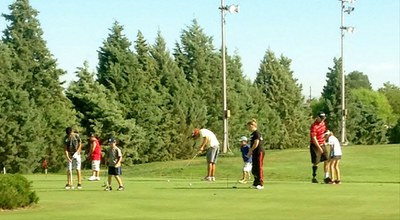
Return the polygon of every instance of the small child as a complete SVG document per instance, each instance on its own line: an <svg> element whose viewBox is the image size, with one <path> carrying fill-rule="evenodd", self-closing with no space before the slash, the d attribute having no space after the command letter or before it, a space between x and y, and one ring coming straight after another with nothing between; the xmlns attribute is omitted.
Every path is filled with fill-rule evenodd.
<svg viewBox="0 0 400 220"><path fill-rule="evenodd" d="M248 183L246 182L250 180L250 173L252 169L252 157L251 155L248 159L247 155L250 149L250 147L247 143L248 140L246 136L242 136L239 140L241 144L241 148L242 158L244 163L243 168L243 175L241 180L239 180L239 183L244 183L242 184Z"/></svg>
<svg viewBox="0 0 400 220"><path fill-rule="evenodd" d="M118 191L123 191L124 189L121 178L122 170L121 168L122 154L121 150L116 146L116 142L115 138L111 137L108 141L108 143L110 147L107 151L106 157L106 161L108 165L108 178L107 187L106 185L105 191L111 191L112 189L111 184L112 176L114 176L117 181L119 185Z"/></svg>
<svg viewBox="0 0 400 220"><path fill-rule="evenodd" d="M95 134L91 134L91 136L89 140L90 142L90 150L89 154L91 162L92 172L92 176L91 176L87 179L90 181L99 181L100 179L100 168L101 156L101 152L102 152L100 143L98 138Z"/></svg>
<svg viewBox="0 0 400 220"><path fill-rule="evenodd" d="M341 184L340 175L339 163L342 155L341 146L339 140L334 136L332 132L328 130L324 133L326 141L327 139L327 144L329 145L331 149L329 165L331 173L331 179L330 184Z"/></svg>

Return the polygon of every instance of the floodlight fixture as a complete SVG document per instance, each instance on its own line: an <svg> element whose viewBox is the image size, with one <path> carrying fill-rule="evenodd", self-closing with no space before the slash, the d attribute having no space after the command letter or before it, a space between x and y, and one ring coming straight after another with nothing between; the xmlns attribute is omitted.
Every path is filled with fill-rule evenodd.
<svg viewBox="0 0 400 220"><path fill-rule="evenodd" d="M348 14L349 14L353 11L354 11L355 8L350 6L347 6L349 7L345 10L343 11Z"/></svg>
<svg viewBox="0 0 400 220"><path fill-rule="evenodd" d="M232 14L233 13L239 13L240 9L239 5L231 5L229 6L225 6L227 7L227 11Z"/></svg>

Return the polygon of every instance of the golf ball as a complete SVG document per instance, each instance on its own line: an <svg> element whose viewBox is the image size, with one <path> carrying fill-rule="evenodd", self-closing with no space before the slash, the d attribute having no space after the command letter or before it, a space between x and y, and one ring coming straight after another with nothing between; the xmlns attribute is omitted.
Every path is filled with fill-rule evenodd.
<svg viewBox="0 0 400 220"><path fill-rule="evenodd" d="M169 178L167 181L168 182L170 182Z"/></svg>
<svg viewBox="0 0 400 220"><path fill-rule="evenodd" d="M192 183L189 183L189 186L192 186Z"/></svg>

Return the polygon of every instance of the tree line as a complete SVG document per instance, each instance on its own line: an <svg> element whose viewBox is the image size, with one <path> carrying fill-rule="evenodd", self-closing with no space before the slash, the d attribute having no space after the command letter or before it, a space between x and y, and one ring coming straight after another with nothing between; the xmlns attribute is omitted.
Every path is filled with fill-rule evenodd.
<svg viewBox="0 0 400 220"><path fill-rule="evenodd" d="M116 137L124 153L124 163L128 165L187 158L193 154L192 142L189 137L194 127L205 127L213 130L221 139L223 135L222 77L221 72L221 51L213 46L212 36L207 36L197 20L193 20L182 32L172 51L168 49L160 31L153 43L149 43L139 30L133 43L125 34L123 25L116 21L112 24L107 37L98 48L98 63L96 71L90 71L86 61L76 69L77 79L64 88L60 78L66 71L59 68L53 56L46 45L37 15L38 11L31 7L28 0L17 0L9 6L9 14L1 14L8 24L4 31L0 44L0 136L0 165L10 172L35 172L40 170L40 161L46 157L50 170L57 171L64 167L64 158L62 140L66 126L72 126L80 134L86 145L89 134L95 133L104 141L111 136ZM236 148L238 137L249 134L245 125L252 118L256 118L265 140L267 149L282 149L307 147L309 140L309 127L316 112L323 109L328 115L328 127L339 135L340 127L340 59L334 58L333 65L326 74L326 84L319 99L306 100L301 93L302 87L294 77L291 68L291 59L282 55L277 56L271 49L267 49L258 69L255 80L251 81L243 75L240 55L226 53L228 106L231 113L229 120L229 144L231 149ZM346 76L346 100L349 111L347 140L355 144L399 143L400 134L400 88L389 83L377 91L372 90L367 76L355 70Z"/></svg>

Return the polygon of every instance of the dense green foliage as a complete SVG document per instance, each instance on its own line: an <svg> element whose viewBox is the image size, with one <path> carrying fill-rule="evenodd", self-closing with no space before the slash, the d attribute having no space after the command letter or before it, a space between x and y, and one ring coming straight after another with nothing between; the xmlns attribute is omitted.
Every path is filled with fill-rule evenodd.
<svg viewBox="0 0 400 220"><path fill-rule="evenodd" d="M5 175L0 175L0 209L13 209L22 207L26 207L30 205L38 203L39 199L37 196L35 191L32 191L31 183L23 176L19 174L7 174Z"/></svg>
<svg viewBox="0 0 400 220"><path fill-rule="evenodd" d="M16 0L9 8L10 14L2 14L8 24L4 31L0 45L0 136L0 166L11 172L35 172L40 170L40 161L46 157L51 171L58 171L65 165L61 141L66 127L71 126L80 133L86 146L88 134L95 132L103 141L114 135L124 153L124 164L133 164L189 158L194 152L192 140L188 137L194 127L204 127L214 131L222 143L223 125L221 51L215 48L212 36L207 36L196 20L182 30L180 38L170 53L160 32L153 44L147 42L142 32L138 32L133 42L125 35L123 26L116 21L112 25L106 38L98 50L98 65L95 72L91 72L85 60L82 67L77 67L77 79L65 89L59 78L66 72L57 67L56 60L47 48L37 16L38 12L31 7L28 0ZM320 100L309 103L312 109L307 109L301 92L302 88L293 75L290 59L282 55L278 58L269 48L260 64L254 83L244 77L240 56L226 53L227 73L227 103L231 114L228 122L229 132L229 146L236 146L238 137L250 134L245 125L250 119L255 118L264 137L267 149L279 149L303 147L308 143L309 116L323 109L328 115L329 128L338 133L340 129L340 59L334 59L334 65L326 75L327 82ZM369 92L346 92L346 103L349 110L348 125L348 140L355 143L374 144L390 141L394 143L398 140L399 88L388 84L378 92L372 91L367 77L362 73L355 71L349 75L349 88L354 90L364 88Z"/></svg>

